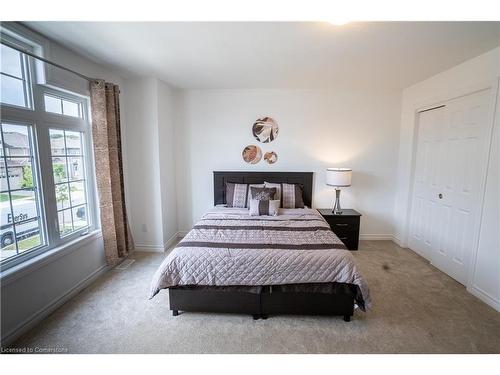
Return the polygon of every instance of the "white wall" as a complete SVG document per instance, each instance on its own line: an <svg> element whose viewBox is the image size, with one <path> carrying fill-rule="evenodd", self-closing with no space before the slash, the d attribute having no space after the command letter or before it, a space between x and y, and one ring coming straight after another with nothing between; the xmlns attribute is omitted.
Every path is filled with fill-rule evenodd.
<svg viewBox="0 0 500 375"><path fill-rule="evenodd" d="M417 109L428 106L490 86L494 88L491 92L496 93L498 81L500 74L500 47L499 47L408 88L403 91L402 104L398 175L398 186L394 210L395 237L402 246L407 246L408 227L407 223L411 176L412 157L414 150L415 114ZM480 243L477 255L477 261L472 264L469 290L496 308L500 309L500 250L498 233L500 229L499 214L498 210L500 192L498 186L499 164L498 131L498 109L495 129L495 137L493 141L487 180L483 214L482 218Z"/></svg>
<svg viewBox="0 0 500 375"><path fill-rule="evenodd" d="M125 92L122 96L122 112L126 119L124 128L127 153L125 173L126 192L128 215L136 249L154 251L163 251L168 242L177 232L177 212L175 187L173 123L173 93L170 87L164 83L154 78L136 78L125 81Z"/></svg>
<svg viewBox="0 0 500 375"><path fill-rule="evenodd" d="M174 147L175 141L174 137L175 115L175 93L168 85L161 81L158 81L158 118L159 136L158 140L159 146L160 174L161 187L163 244L164 248L167 248L172 240L174 240L178 230L177 219L177 202L175 172L175 152Z"/></svg>
<svg viewBox="0 0 500 375"><path fill-rule="evenodd" d="M314 171L313 207L333 207L334 190L325 185L325 169L332 166L353 167L353 178L352 187L343 189L341 199L343 207L358 209L363 215L361 222L361 233L372 238L391 238L392 232L393 191L396 182L394 172L397 166L400 110L400 92L395 91L338 89L334 90L194 90L184 91L178 99L177 108L179 112L175 127L178 201L182 208L177 212L180 231L187 231L213 203L213 182L212 171L218 170L293 171ZM269 144L260 144L253 138L251 129L254 121L261 116L273 116L280 126L278 139ZM263 152L273 150L278 153L278 162L272 166L262 161L255 165L245 164L240 154L247 144L258 144Z"/></svg>
<svg viewBox="0 0 500 375"><path fill-rule="evenodd" d="M69 252L65 252L46 260L28 272L22 272L14 277L1 277L1 332L2 344L11 341L66 300L74 293L91 281L106 269L106 260L104 254L102 236L94 236L79 247ZM45 57L71 69L91 77L101 78L119 85L123 89L123 80L119 76L91 61L70 51L51 41L46 40L48 47Z"/></svg>

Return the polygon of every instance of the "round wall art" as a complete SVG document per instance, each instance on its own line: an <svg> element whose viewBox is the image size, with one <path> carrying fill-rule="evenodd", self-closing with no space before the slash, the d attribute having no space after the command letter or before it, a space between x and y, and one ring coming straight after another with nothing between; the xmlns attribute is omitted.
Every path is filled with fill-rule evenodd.
<svg viewBox="0 0 500 375"><path fill-rule="evenodd" d="M264 155L264 160L267 161L268 164L272 164L276 163L276 162L278 158L277 154L273 151L269 152L266 152Z"/></svg>
<svg viewBox="0 0 500 375"><path fill-rule="evenodd" d="M279 129L277 122L273 118L269 117L265 117L255 121L253 125L252 130L254 137L259 141L263 143L267 143L271 142L276 139Z"/></svg>
<svg viewBox="0 0 500 375"><path fill-rule="evenodd" d="M244 149L242 153L243 160L248 163L252 164L256 164L260 161L262 157L262 153L261 149L257 146L253 145L249 145L244 148Z"/></svg>

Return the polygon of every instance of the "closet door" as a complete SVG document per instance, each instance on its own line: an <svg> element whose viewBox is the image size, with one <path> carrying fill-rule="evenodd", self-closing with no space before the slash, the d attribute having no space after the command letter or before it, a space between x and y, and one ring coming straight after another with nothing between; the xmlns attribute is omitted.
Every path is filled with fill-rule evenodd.
<svg viewBox="0 0 500 375"><path fill-rule="evenodd" d="M419 113L418 132L409 246L424 257L430 260L432 264L461 283L466 284L469 264L478 228L479 213L481 193L479 190L485 163L485 153L487 144L488 118L490 102L490 89L447 102L443 107Z"/></svg>

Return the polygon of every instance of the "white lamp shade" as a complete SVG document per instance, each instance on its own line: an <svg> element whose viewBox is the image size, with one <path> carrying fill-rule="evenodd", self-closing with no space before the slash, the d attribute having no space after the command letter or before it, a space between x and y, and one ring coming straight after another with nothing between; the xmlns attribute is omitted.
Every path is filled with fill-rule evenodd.
<svg viewBox="0 0 500 375"><path fill-rule="evenodd" d="M331 186L340 187L346 187L351 186L351 180L352 170L349 168L328 168L326 172L326 184Z"/></svg>

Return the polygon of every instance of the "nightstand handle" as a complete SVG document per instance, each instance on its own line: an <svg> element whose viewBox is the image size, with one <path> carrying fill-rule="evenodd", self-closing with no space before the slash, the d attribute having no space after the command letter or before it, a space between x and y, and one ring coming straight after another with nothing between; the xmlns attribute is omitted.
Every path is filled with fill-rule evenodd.
<svg viewBox="0 0 500 375"><path fill-rule="evenodd" d="M334 224L337 226L348 226L348 224Z"/></svg>
<svg viewBox="0 0 500 375"><path fill-rule="evenodd" d="M346 237L339 237L340 240L345 240L348 238Z"/></svg>

